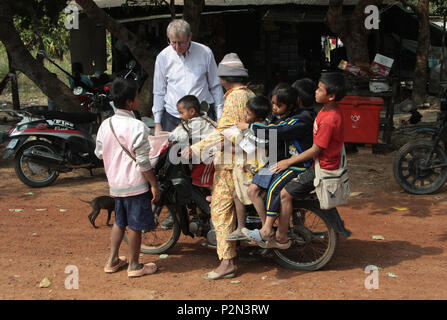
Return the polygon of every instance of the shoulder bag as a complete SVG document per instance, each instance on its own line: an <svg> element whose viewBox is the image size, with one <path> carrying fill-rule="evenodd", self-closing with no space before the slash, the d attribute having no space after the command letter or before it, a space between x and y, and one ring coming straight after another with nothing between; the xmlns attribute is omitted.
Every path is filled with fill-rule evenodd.
<svg viewBox="0 0 447 320"><path fill-rule="evenodd" d="M315 162L315 174L314 185L320 204L321 209L330 209L347 203L350 193L349 180L347 167L347 163L344 145L343 146L340 152L341 157L339 169L331 170L322 169L319 164L318 157Z"/></svg>

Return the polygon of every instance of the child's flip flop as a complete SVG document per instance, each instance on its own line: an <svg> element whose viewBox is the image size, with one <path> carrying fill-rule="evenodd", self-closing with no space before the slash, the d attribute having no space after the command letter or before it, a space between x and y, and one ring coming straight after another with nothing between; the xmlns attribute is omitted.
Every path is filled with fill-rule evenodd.
<svg viewBox="0 0 447 320"><path fill-rule="evenodd" d="M292 242L289 240L285 243L279 243L277 240L273 239L271 240L266 241L266 244L264 248L273 248L280 249L284 250L290 248Z"/></svg>
<svg viewBox="0 0 447 320"><path fill-rule="evenodd" d="M237 241L248 240L247 236L246 236L243 234L236 231L233 231L233 232L229 234L225 240L228 241Z"/></svg>
<svg viewBox="0 0 447 320"><path fill-rule="evenodd" d="M128 276L129 278L138 277L155 273L157 270L157 266L153 263L150 263L143 265L143 268L136 270L128 271Z"/></svg>
<svg viewBox="0 0 447 320"><path fill-rule="evenodd" d="M119 262L115 266L109 267L105 267L104 270L105 273L114 273L118 271L123 267L128 264L127 258L124 256L120 256L119 258Z"/></svg>
<svg viewBox="0 0 447 320"><path fill-rule="evenodd" d="M242 228L242 230L241 230L244 235L251 240L257 243L260 247L265 248L266 244L266 241L263 240L261 236L260 232L258 229L250 230L246 228Z"/></svg>

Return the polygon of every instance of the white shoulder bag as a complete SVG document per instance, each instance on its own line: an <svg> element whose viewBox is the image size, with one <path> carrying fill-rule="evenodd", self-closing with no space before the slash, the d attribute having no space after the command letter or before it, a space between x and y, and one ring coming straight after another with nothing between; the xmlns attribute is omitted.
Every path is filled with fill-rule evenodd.
<svg viewBox="0 0 447 320"><path fill-rule="evenodd" d="M314 184L319 201L321 209L330 209L347 203L350 193L349 180L347 167L347 163L344 144L340 152L341 157L339 169L333 170L328 170L320 168L319 162L317 157L315 164L315 175Z"/></svg>

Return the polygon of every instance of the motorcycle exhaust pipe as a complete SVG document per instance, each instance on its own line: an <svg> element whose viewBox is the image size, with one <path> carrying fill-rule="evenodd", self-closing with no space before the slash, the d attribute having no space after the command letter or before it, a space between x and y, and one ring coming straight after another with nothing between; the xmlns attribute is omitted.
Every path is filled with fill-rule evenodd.
<svg viewBox="0 0 447 320"><path fill-rule="evenodd" d="M27 157L35 163L44 165L50 168L55 168L55 169L64 167L63 165L64 159L60 156L56 154L41 151L32 149L33 150L25 150L23 153L24 156Z"/></svg>

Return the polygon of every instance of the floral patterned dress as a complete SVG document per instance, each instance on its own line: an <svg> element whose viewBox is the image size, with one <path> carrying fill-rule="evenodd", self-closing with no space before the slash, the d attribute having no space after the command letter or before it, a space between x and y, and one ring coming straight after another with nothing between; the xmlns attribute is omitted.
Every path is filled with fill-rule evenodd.
<svg viewBox="0 0 447 320"><path fill-rule="evenodd" d="M212 221L216 232L217 244L217 253L220 260L225 259L231 259L236 257L236 243L232 241L230 242L225 240L228 235L235 229L236 217L234 209L234 197L235 187L233 177L233 170L235 163L233 153L223 152L229 149L224 147L224 137L222 131L243 121L244 109L248 100L256 95L245 86L240 86L232 89L226 92L225 97L225 102L222 115L219 121L217 130L206 138L191 147L193 154L199 154L211 146L220 146L220 151L218 151L214 158L215 171L214 178L214 184L212 190L211 215Z"/></svg>

